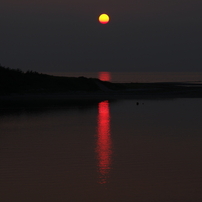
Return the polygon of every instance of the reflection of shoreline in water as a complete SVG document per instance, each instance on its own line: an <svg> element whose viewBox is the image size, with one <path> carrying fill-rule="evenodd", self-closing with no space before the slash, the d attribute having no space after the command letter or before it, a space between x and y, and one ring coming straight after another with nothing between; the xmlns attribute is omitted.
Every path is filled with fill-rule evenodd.
<svg viewBox="0 0 202 202"><path fill-rule="evenodd" d="M31 102L26 102L28 103L23 102L17 103L13 101L12 103L7 102L7 105L1 105L1 101L0 104L0 117L6 115L18 115L27 113L28 114L40 114L55 111L68 111L79 110L80 112L85 111L92 108L97 108L97 106L100 101L96 100L84 100L80 99L82 100L65 100L64 102L60 101L59 103L57 102L52 101L42 102L35 102L35 100L34 100Z"/></svg>
<svg viewBox="0 0 202 202"><path fill-rule="evenodd" d="M98 164L98 169L100 177L99 182L101 184L107 183L107 180L109 172L111 168L111 156L112 152L111 150L110 123L110 118L109 105L108 101L102 101L104 102L100 102L98 106L98 122L97 139L97 143L96 148Z"/></svg>

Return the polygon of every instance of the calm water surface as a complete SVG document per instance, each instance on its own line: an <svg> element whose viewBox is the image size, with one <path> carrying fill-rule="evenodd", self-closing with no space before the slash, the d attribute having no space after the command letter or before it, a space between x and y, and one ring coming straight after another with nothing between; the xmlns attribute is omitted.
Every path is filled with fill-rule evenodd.
<svg viewBox="0 0 202 202"><path fill-rule="evenodd" d="M202 72L53 72L51 73L47 73L49 74L57 76L78 77L83 76L89 78L98 78L102 80L107 80L113 82L124 83L136 82L141 83L141 82L145 83L154 82L194 82L201 83L202 81Z"/></svg>
<svg viewBox="0 0 202 202"><path fill-rule="evenodd" d="M0 113L0 197L3 202L46 201L52 202L61 201L95 201L102 202L106 201L149 202L197 202L202 200L202 99L175 99L173 100L126 100L114 102L104 101L85 109L77 107L53 109L55 108L18 111L11 113Z"/></svg>

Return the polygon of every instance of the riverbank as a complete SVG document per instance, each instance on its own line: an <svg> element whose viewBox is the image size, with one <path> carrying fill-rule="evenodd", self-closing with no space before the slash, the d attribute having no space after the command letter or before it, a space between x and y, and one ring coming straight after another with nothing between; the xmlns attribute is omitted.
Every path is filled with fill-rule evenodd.
<svg viewBox="0 0 202 202"><path fill-rule="evenodd" d="M105 100L135 99L163 99L186 98L202 98L202 84L177 82L173 83L172 82L142 83L112 83L93 78L77 77L79 78L69 77L61 77L48 75L30 71L25 73L19 70L15 70L3 67L0 67L1 74L0 85L0 104L1 108L7 107L8 108L16 106L34 106L59 105L72 103L91 102L97 102Z"/></svg>
<svg viewBox="0 0 202 202"><path fill-rule="evenodd" d="M130 83L132 84L118 84L121 85L129 87L128 88L117 90L119 89L113 90L105 86L104 90L92 91L76 91L45 93L21 93L23 94L16 93L5 95L0 96L0 103L1 107L8 107L8 108L16 106L37 106L44 105L42 106L51 105L63 105L73 103L86 102L99 102L105 100L110 100L133 99L164 99L187 98L202 98L202 85L187 83L164 83L136 84Z"/></svg>

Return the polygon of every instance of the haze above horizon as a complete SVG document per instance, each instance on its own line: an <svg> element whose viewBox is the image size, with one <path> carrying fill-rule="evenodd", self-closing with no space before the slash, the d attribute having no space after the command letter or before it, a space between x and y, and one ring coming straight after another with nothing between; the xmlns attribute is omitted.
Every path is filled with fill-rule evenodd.
<svg viewBox="0 0 202 202"><path fill-rule="evenodd" d="M174 71L179 71L183 72L190 71L201 71L202 62L201 58L202 46L202 11L202 0L181 0L159 1L150 0L135 1L131 0L105 1L96 1L88 0L84 2L80 0L72 1L66 1L46 0L36 1L32 0L28 1L22 0L17 1L11 0L1 0L0 7L1 26L0 39L1 48L0 53L0 63L11 68L19 68L24 71L29 70L44 72L74 72L78 71L83 72L91 71L95 72L104 71L122 71L133 72L137 71L150 72L159 71L163 72ZM99 23L97 19L100 13L109 13L111 22L103 26Z"/></svg>

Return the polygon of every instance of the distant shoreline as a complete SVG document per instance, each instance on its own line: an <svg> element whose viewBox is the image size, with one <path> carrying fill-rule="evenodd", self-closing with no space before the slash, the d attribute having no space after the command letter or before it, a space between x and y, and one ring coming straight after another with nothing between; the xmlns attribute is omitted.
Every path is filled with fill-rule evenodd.
<svg viewBox="0 0 202 202"><path fill-rule="evenodd" d="M61 77L48 75L30 71L25 73L20 70L16 70L0 66L0 108L18 106L36 106L49 104L54 105L66 104L78 102L97 102L105 100L137 99L163 99L186 98L202 98L202 84L200 83L168 82L146 83L114 83L103 81L95 78L77 77Z"/></svg>
<svg viewBox="0 0 202 202"><path fill-rule="evenodd" d="M198 85L187 83L152 83L150 84L139 84L139 88L133 89L132 88L128 89L121 90L97 91L78 91L72 92L36 93L26 93L20 94L0 95L0 101L1 107L25 106L37 106L50 104L55 105L83 102L99 102L105 100L114 100L135 99L139 100L144 99L164 99L187 98L202 98L202 85Z"/></svg>

